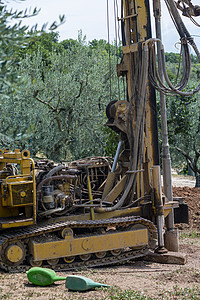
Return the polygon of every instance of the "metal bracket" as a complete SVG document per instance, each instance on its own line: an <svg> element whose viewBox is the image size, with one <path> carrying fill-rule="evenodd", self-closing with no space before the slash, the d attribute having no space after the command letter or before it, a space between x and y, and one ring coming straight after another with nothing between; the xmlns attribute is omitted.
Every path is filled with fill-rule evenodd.
<svg viewBox="0 0 200 300"><path fill-rule="evenodd" d="M137 12L136 14L134 14L121 18L118 17L118 21L120 21L128 19L133 18L138 16Z"/></svg>

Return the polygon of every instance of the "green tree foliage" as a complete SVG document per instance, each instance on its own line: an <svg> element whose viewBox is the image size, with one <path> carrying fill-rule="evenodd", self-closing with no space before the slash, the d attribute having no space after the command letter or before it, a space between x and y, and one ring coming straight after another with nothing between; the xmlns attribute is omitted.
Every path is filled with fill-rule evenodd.
<svg viewBox="0 0 200 300"><path fill-rule="evenodd" d="M124 100L126 96L125 84L117 79L116 72L116 65L120 59L122 49L115 44L110 45L104 40L87 42L80 32L77 40L69 39L59 42L57 33L45 33L32 37L31 41L26 45L26 29L20 25L8 28L6 10L3 5L0 14L5 31L5 36L11 34L7 44L0 38L2 48L0 52L2 60L0 72L0 80L2 96L0 100L1 119L0 123L1 127L0 142L2 148L11 148L30 149L33 156L40 154L55 160L69 160L94 155L114 155L118 140L118 135L105 126L107 119L105 115L106 105L113 100ZM199 101L199 95L188 98L178 96L168 97L167 101L169 132L170 145L172 146L172 155L173 163L181 165L185 158L192 167L196 166L195 172L199 173L199 155L200 129L199 122L200 118ZM179 60L177 54L169 53L166 57L169 77L175 83ZM200 68L195 56L192 56L191 88L199 80ZM23 83L16 89L12 82L18 82L20 76ZM14 12L10 12L11 18Z"/></svg>
<svg viewBox="0 0 200 300"><path fill-rule="evenodd" d="M27 14L27 11L17 11L7 10L5 3L1 1L0 8L0 33L1 31L0 40L0 92L3 93L6 86L18 80L18 75L16 69L16 63L18 63L17 57L17 53L23 46L26 42L28 36L26 32L28 28L27 26L22 26L20 21L13 25L11 25L11 21L25 18L29 16L35 16L39 11L35 8L31 14Z"/></svg>
<svg viewBox="0 0 200 300"><path fill-rule="evenodd" d="M4 140L5 145L9 144L13 147L30 149L33 155L44 153L46 157L57 160L62 159L75 159L91 155L104 155L107 135L104 130L104 124L106 123L105 110L106 106L109 102L111 97L118 98L118 86L114 77L115 72L114 57L111 57L112 66L109 66L109 56L104 44L99 45L99 47L90 47L80 32L79 36L77 41L71 40L66 40L59 44L55 41L55 47L50 47L48 53L48 63L46 63L46 55L42 50L46 38L48 41L47 35L42 36L45 38L38 41L38 46L37 51L31 52L28 46L27 52L21 61L19 70L25 84L14 94L10 97L9 102L2 103L3 118L1 120L2 133L9 137L9 140ZM110 96L110 73L112 78L112 96ZM59 51L54 51L54 49L59 49ZM52 39L52 35L48 38Z"/></svg>
<svg viewBox="0 0 200 300"><path fill-rule="evenodd" d="M172 161L172 166L180 168L185 164L191 168L195 175L200 174L200 164L199 160L200 154L200 106L199 101L200 97L199 93L189 97L179 96L175 96L177 95L167 97L167 110L168 124L169 142L171 147ZM179 59L177 54L170 53L166 54L168 71L168 74L171 80L175 83L176 81L176 75L178 68ZM186 90L192 90L197 85L199 80L200 66L195 56L192 56L192 62L191 79L189 84Z"/></svg>
<svg viewBox="0 0 200 300"><path fill-rule="evenodd" d="M15 82L19 84L19 77L16 66L20 63L19 54L24 50L21 50L29 44L32 44L34 40L47 26L45 23L39 31L37 28L37 24L31 28L31 29L27 26L22 25L22 20L25 18L33 17L39 13L39 11L36 7L32 10L17 11L17 10L8 9L6 5L6 1L1 1L0 6L0 33L1 31L0 40L0 94L4 93L4 88L8 94L7 86L11 84L11 89ZM60 16L59 19L60 23L54 22L49 27L49 31L54 30L60 25L64 22L64 16Z"/></svg>
<svg viewBox="0 0 200 300"><path fill-rule="evenodd" d="M46 65L51 64L50 59L50 55L52 52L61 53L63 49L63 48L62 44L58 42L59 36L58 32L54 32L46 33L48 32L43 32L39 35L33 36L26 47L21 48L18 54L20 60L24 59L27 55L33 56L36 52L40 51L42 58Z"/></svg>
<svg viewBox="0 0 200 300"><path fill-rule="evenodd" d="M168 122L170 142L173 148L172 151L173 157L177 163L183 162L183 160L186 160L187 164L193 171L197 176L200 172L199 164L200 150L200 113L199 94L191 97L186 97L176 96L168 98Z"/></svg>

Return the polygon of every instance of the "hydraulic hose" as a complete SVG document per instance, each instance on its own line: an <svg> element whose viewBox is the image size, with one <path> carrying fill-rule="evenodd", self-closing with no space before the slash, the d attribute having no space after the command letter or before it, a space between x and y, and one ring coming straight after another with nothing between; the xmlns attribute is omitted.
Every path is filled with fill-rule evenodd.
<svg viewBox="0 0 200 300"><path fill-rule="evenodd" d="M45 177L45 178L49 178L50 177L56 173L62 170L63 169L63 165L61 165L63 164L59 165L50 170Z"/></svg>
<svg viewBox="0 0 200 300"><path fill-rule="evenodd" d="M189 50L188 43L192 46L198 58L200 63L200 54L194 41L184 24L180 16L177 8L173 0L165 0L168 9L173 22L179 34L181 40L183 53L183 73L181 78L178 84L174 86L169 79L166 69L165 57L163 45L160 40L154 40L150 45L149 51L150 51L149 77L152 84L154 88L155 88L164 94L178 94L182 96L192 96L200 90L200 82L198 85L193 91L189 92L185 92L181 91L186 87L190 77L191 65L191 59ZM161 45L158 47L160 52L159 54L161 58L161 70L157 71L156 59L155 46L155 42L161 43ZM166 83L165 85L159 75L161 71L164 76Z"/></svg>
<svg viewBox="0 0 200 300"><path fill-rule="evenodd" d="M95 212L101 213L113 211L123 206L123 205L129 194L131 190L135 188L135 180L137 172L138 164L141 153L141 151L142 147L139 146L143 139L142 138L142 132L143 126L144 114L146 99L146 87L148 75L148 46L145 44L143 44L141 63L142 68L139 78L138 89L140 92L138 96L137 95L138 102L136 108L136 126L134 139L133 146L133 154L131 160L129 174L130 172L130 177L127 184L122 196L118 202L112 207L107 207L95 208Z"/></svg>

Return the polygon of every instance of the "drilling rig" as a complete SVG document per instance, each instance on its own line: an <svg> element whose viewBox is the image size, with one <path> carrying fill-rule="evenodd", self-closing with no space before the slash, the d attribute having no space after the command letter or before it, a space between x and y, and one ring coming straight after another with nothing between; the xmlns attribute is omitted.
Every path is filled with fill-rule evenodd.
<svg viewBox="0 0 200 300"><path fill-rule="evenodd" d="M160 21L161 9L159 0L153 0L154 15L156 22L156 38L152 39L149 0L121 0L122 13L118 20L121 24L123 57L117 67L117 75L125 77L127 84L127 100L112 101L107 105L106 113L108 118L107 125L119 134L119 142L114 161L108 157L93 157L82 159L68 163L57 164L50 160L46 159L35 161L31 158L28 150L10 152L6 150L0 150L0 182L1 186L0 205L0 268L6 271L15 272L27 270L32 266L47 266L57 270L67 270L84 267L92 267L114 264L146 255L150 250L162 253L167 251L166 246L170 250L178 250L178 239L174 226L173 209L178 207L178 202L173 201L171 190L170 157L168 151L168 142L166 132L166 125L165 94L191 94L199 91L199 86L193 91L188 93L182 92L189 78L190 61L188 43L192 46L200 60L198 49L183 23L177 8L191 18L200 15L200 6L195 6L188 0L179 1L165 0L182 42L182 55L184 59L184 74L176 88L170 83L166 72L164 54L161 38ZM162 128L164 144L163 161L164 192L162 192L161 183L157 120L156 97L156 90L160 91L160 96L162 103ZM164 232L166 237L164 242Z"/></svg>

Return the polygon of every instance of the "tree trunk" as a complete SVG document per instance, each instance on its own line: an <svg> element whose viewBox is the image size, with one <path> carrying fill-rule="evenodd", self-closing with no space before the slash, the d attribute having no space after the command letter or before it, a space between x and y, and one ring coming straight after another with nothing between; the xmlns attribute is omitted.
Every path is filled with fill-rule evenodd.
<svg viewBox="0 0 200 300"><path fill-rule="evenodd" d="M196 183L195 187L198 188L200 188L200 175L196 175Z"/></svg>

